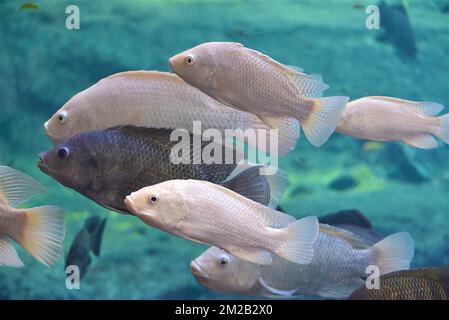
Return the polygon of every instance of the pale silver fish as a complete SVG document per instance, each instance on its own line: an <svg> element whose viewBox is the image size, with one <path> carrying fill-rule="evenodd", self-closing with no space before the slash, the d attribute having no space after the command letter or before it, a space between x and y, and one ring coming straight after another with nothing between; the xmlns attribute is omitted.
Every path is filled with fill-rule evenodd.
<svg viewBox="0 0 449 320"><path fill-rule="evenodd" d="M440 138L447 144L449 144L449 114L437 117L437 115L445 108L441 104L430 102L419 102L404 100L390 97L374 96L362 98L349 102L346 106L341 120L336 130L339 133L360 139L380 141L400 141L417 148L429 149L437 147L438 143L434 137Z"/></svg>
<svg viewBox="0 0 449 320"><path fill-rule="evenodd" d="M301 264L307 264L313 259L313 245L319 234L319 224L316 217L308 217L293 222L283 229L276 228L295 218L255 202L226 188L206 181L192 180L171 180L147 187L133 193L125 199L125 203L129 211L149 225L192 241L218 246L245 260L265 265L272 263L272 253L279 255L290 261Z"/></svg>
<svg viewBox="0 0 449 320"><path fill-rule="evenodd" d="M202 286L224 292L273 297L290 297L303 294L316 295L327 298L346 298L356 289L364 285L367 266L372 265L379 267L380 274L386 274L394 271L408 269L414 253L414 244L408 233L397 233L385 238L373 246L369 246L364 240L348 231L325 225L320 225L320 233L317 241L314 246L314 256L312 262L307 265L294 264L279 257L275 256L271 265L265 266L252 263L239 258L216 247L211 247L200 256L191 262L191 271Z"/></svg>
<svg viewBox="0 0 449 320"><path fill-rule="evenodd" d="M293 117L299 121L308 140L315 146L319 146L326 142L335 129L339 121L345 105L348 101L348 97L334 97L318 98L328 86L318 79L288 67L257 51L244 47L241 43L227 42L211 42L202 44L176 55L169 59L170 66L182 79L216 99L237 109L253 113L257 115L269 126L274 128L283 117Z"/></svg>
<svg viewBox="0 0 449 320"><path fill-rule="evenodd" d="M26 209L14 209L36 194L46 190L33 179L14 169L4 166L0 166L0 266L23 267L24 265L12 243L13 240L18 243L40 262L49 267L54 264L61 254L62 248L62 244L65 235L64 214L60 208L52 206L45 206Z"/></svg>
<svg viewBox="0 0 449 320"><path fill-rule="evenodd" d="M248 140L249 145L263 151L270 151L270 137L278 140L278 152L282 155L286 154L294 148L299 135L299 124L295 119L286 118L277 123L278 135L268 131L270 127L265 124L255 115L230 108L186 83L175 74L153 71L129 71L112 75L101 80L85 90L75 95L58 110L44 125L47 134L54 144L59 144L77 133L108 128L121 125L129 125L145 127L174 129L179 128L193 132L193 121L200 121L202 130L213 128L224 134L225 129L260 129L264 131L256 132L258 139ZM241 140L245 138L245 132L236 132L236 137Z"/></svg>

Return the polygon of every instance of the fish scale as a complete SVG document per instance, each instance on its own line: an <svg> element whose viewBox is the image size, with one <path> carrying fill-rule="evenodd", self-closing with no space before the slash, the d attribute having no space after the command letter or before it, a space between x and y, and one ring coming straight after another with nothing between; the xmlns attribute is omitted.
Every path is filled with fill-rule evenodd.
<svg viewBox="0 0 449 320"><path fill-rule="evenodd" d="M122 213L128 213L123 201L127 195L146 186L173 179L192 179L205 180L215 183L223 183L231 174L236 167L237 160L230 164L175 164L170 161L171 148L178 143L169 139L172 130L166 129L141 128L128 126L87 132L76 135L65 142L44 154L40 165L42 170L63 184L75 190L103 206ZM69 153L68 158L63 160L58 158L57 151L62 148L66 148ZM193 136L190 134L190 142L191 158L193 151ZM224 146L220 146L222 150L223 160L227 152ZM208 142L203 142L201 148L205 146Z"/></svg>

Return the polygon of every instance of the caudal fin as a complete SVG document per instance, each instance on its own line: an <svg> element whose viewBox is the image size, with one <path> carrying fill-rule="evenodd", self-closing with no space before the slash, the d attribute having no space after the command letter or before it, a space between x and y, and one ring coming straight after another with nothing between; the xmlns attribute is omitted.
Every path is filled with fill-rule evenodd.
<svg viewBox="0 0 449 320"><path fill-rule="evenodd" d="M312 99L313 103L309 115L305 118L301 119L301 125L307 138L312 145L318 147L325 143L333 132L334 132L341 118L344 109L349 99L348 97L340 96L336 96L332 97L328 97L317 99Z"/></svg>
<svg viewBox="0 0 449 320"><path fill-rule="evenodd" d="M278 169L274 175L262 175L259 170L264 167L260 165L252 164L239 164L236 168L222 185L227 188L232 190L254 201L273 208L276 207L287 185L287 176L282 170Z"/></svg>
<svg viewBox="0 0 449 320"><path fill-rule="evenodd" d="M286 236L279 246L274 252L281 257L294 263L301 264L308 264L312 261L314 254L314 249L313 247L319 235L319 223L317 217L313 216L309 216L296 221L290 224L286 227L282 229Z"/></svg>
<svg viewBox="0 0 449 320"><path fill-rule="evenodd" d="M290 117L282 117L262 116L258 117L271 129L278 129L277 135L271 135L271 131L266 134L259 134L259 131L257 131L258 135L257 143L258 143L257 149L264 151L271 154L273 146L270 144L272 136L277 144L277 153L282 156L287 154L294 149L300 136L300 126L299 122L296 118ZM260 139L264 139L267 141L265 143ZM264 133L262 130L260 133Z"/></svg>
<svg viewBox="0 0 449 320"><path fill-rule="evenodd" d="M440 123L437 130L436 135L447 144L449 144L449 113L447 114L446 114L437 118L438 119Z"/></svg>
<svg viewBox="0 0 449 320"><path fill-rule="evenodd" d="M103 234L107 220L105 217L99 224L95 230L94 235L93 233L91 243L92 244L91 251L98 257L99 257L101 252L101 246L102 242Z"/></svg>
<svg viewBox="0 0 449 320"><path fill-rule="evenodd" d="M62 243L65 236L64 214L61 208L50 206L44 206L26 209L24 218L22 220L21 229L11 236L36 259L48 267L54 264L59 257L62 251Z"/></svg>
<svg viewBox="0 0 449 320"><path fill-rule="evenodd" d="M378 267L381 275L396 271L409 269L412 260L414 255L414 241L408 233L404 232L401 232L388 236L373 246L373 259L372 264Z"/></svg>

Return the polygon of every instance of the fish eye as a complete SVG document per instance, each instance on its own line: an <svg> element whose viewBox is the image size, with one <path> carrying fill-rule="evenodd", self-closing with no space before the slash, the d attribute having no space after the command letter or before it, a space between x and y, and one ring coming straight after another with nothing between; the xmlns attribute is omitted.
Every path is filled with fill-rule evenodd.
<svg viewBox="0 0 449 320"><path fill-rule="evenodd" d="M67 118L67 114L66 112L62 112L58 114L57 117L60 124L64 124L66 122Z"/></svg>
<svg viewBox="0 0 449 320"><path fill-rule="evenodd" d="M224 266L228 264L229 262L229 258L225 256L223 256L218 259L218 263L220 266Z"/></svg>
<svg viewBox="0 0 449 320"><path fill-rule="evenodd" d="M185 57L184 62L188 65L192 65L194 62L194 57L191 55L187 55L189 56Z"/></svg>
<svg viewBox="0 0 449 320"><path fill-rule="evenodd" d="M150 195L148 199L149 199L149 202L153 204L157 202L158 201L158 197L155 195Z"/></svg>
<svg viewBox="0 0 449 320"><path fill-rule="evenodd" d="M59 159L63 160L67 158L69 154L69 152L68 148L62 147L64 148L59 148L57 151L57 155Z"/></svg>

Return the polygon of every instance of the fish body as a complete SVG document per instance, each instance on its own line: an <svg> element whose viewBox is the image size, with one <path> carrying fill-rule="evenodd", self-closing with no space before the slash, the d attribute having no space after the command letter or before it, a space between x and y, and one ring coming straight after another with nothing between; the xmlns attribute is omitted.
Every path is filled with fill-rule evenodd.
<svg viewBox="0 0 449 320"><path fill-rule="evenodd" d="M86 220L83 227L76 236L71 246L66 259L65 267L76 265L78 267L80 272L80 278L83 278L87 272L88 268L92 261L90 253L92 252L98 257L100 256L101 244L104 230L107 218L101 219L97 216L92 216Z"/></svg>
<svg viewBox="0 0 449 320"><path fill-rule="evenodd" d="M58 110L44 125L47 134L54 144L60 144L68 138L80 132L105 129L112 127L128 125L155 128L181 128L193 133L193 121L200 121L202 130L213 128L224 134L226 129L261 129L266 131L268 143L272 133L268 131L270 127L263 123L257 116L231 108L186 83L175 74L153 71L129 71L115 74L101 80L85 90L75 95ZM286 119L279 127L279 153L284 154L293 149L299 134L299 124L293 119ZM265 151L269 148L268 144L250 140L249 144L254 147ZM236 131L236 138L244 139L244 134Z"/></svg>
<svg viewBox="0 0 449 320"><path fill-rule="evenodd" d="M323 144L334 131L348 98L342 97L317 98L328 86L321 81L296 70L289 68L261 53L245 47L241 44L230 42L209 42L197 46L170 58L169 63L174 72L188 83L220 101L240 110L257 114L268 126L273 127L283 117L289 117L297 119L301 124L309 141L316 146Z"/></svg>
<svg viewBox="0 0 449 320"><path fill-rule="evenodd" d="M5 166L0 166L0 266L19 267L23 267L24 265L11 242L13 241L17 242L37 260L48 267L54 264L59 257L62 250L62 243L65 235L64 214L61 209L53 206L45 206L26 209L15 209L35 194L45 191L45 189L33 179L19 171Z"/></svg>
<svg viewBox="0 0 449 320"><path fill-rule="evenodd" d="M398 233L386 238L372 247L362 239L348 231L321 224L319 236L314 246L314 256L310 264L304 265L294 264L275 255L272 265L260 265L244 261L216 247L209 248L199 257L192 262L191 269L200 284L207 287L222 291L253 295L276 297L288 297L305 294L309 294L329 298L346 298L357 288L364 284L366 267L370 265L377 265L382 274L397 270L408 269L413 255L413 241L407 233ZM220 259L226 262L221 264Z"/></svg>
<svg viewBox="0 0 449 320"><path fill-rule="evenodd" d="M435 116L441 112L444 107L440 104L428 102L417 102L388 97L374 97L366 97L349 102L345 109L341 120L336 130L339 133L360 139L382 141L401 141L414 147L427 149L437 147L438 143L433 136L440 137L445 143L449 143L449 114L438 117Z"/></svg>
<svg viewBox="0 0 449 320"><path fill-rule="evenodd" d="M412 270L403 270L380 276L379 281L379 289L367 289L365 285L353 292L349 298L351 300L449 300L449 266L443 266L445 267L427 268Z"/></svg>
<svg viewBox="0 0 449 320"><path fill-rule="evenodd" d="M292 217L257 203L226 188L206 181L190 180L171 180L136 191L126 198L125 202L129 210L147 224L173 234L195 242L206 243L222 248L245 260L265 264L272 264L272 253L276 253L295 263L309 263L313 255L312 246L318 235L318 222L316 217L307 217L297 221ZM275 228L280 224L285 225L285 221L291 221L290 225L283 229Z"/></svg>
<svg viewBox="0 0 449 320"><path fill-rule="evenodd" d="M205 180L225 185L266 204L270 203L270 186L268 181L271 177L265 177L249 169L237 175L233 179L227 180L231 175L239 170L238 161L228 164L194 164L194 155L193 136L186 135L190 138L189 150L184 153L190 152L190 163L174 163L170 157L172 147L178 144L178 141L169 141L172 130L166 129L140 128L129 126L80 133L70 138L62 144L41 155L38 165L41 170L66 186L73 189L99 204L112 210L123 213L129 213L123 202L127 195L146 186L173 179L194 179ZM222 144L217 146L222 151L223 163L227 152ZM285 177L280 173L279 178L286 181ZM278 186L283 189L286 183L282 183ZM209 144L203 143L201 151Z"/></svg>

